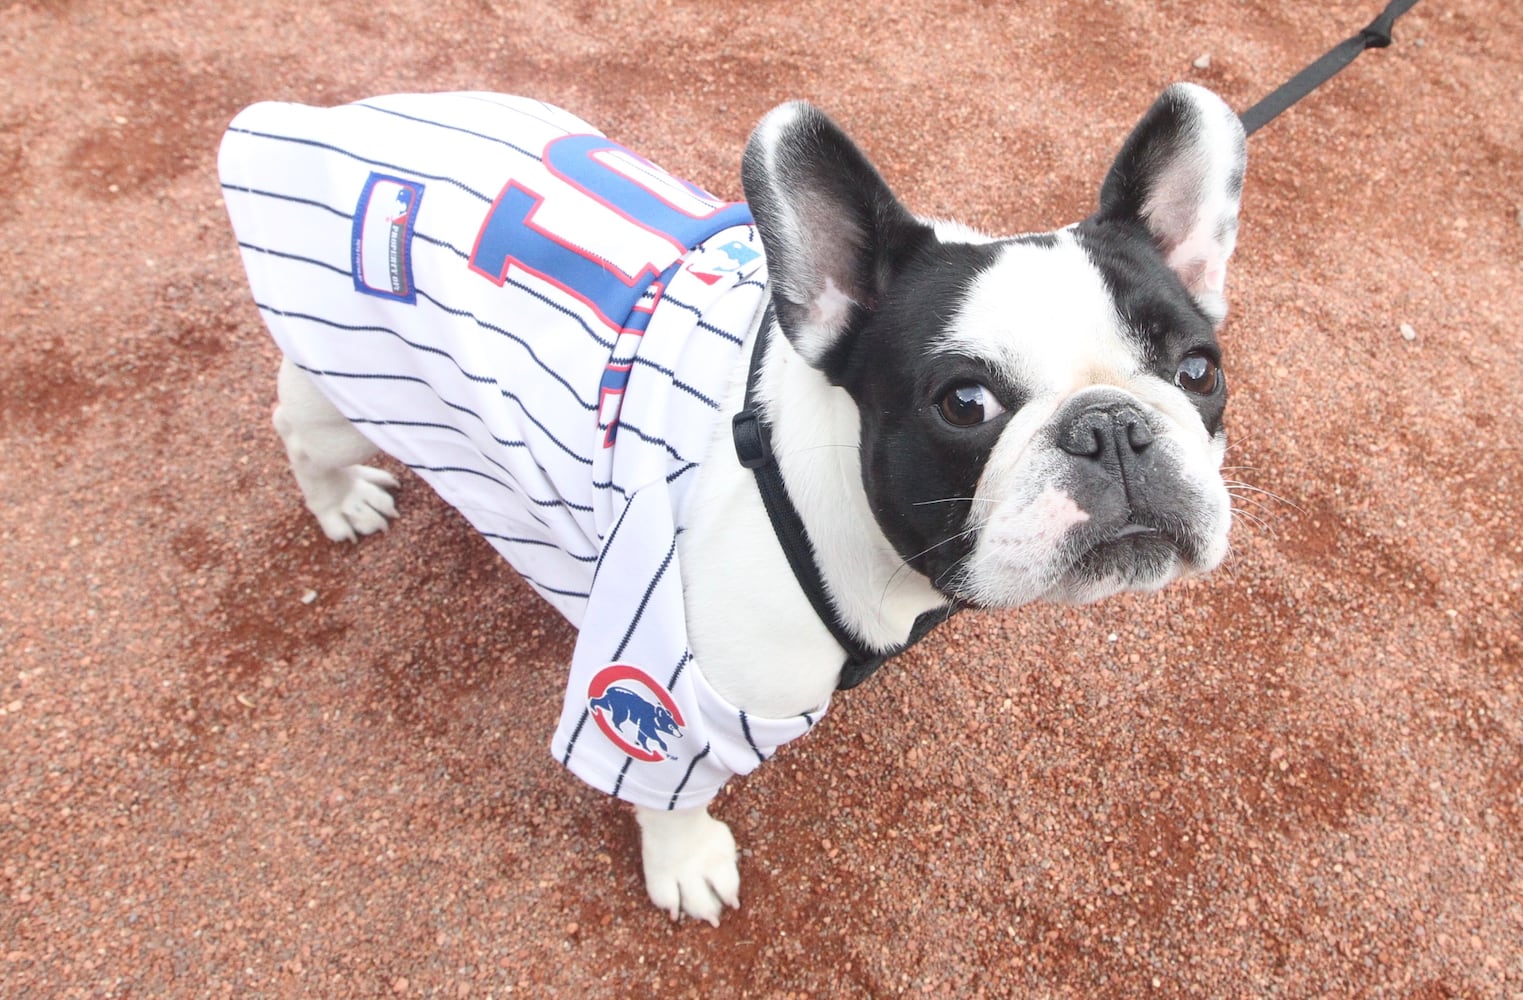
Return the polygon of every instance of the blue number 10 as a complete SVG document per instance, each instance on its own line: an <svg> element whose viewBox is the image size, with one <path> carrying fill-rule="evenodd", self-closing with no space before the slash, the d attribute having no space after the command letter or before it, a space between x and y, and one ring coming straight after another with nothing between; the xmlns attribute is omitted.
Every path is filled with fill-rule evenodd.
<svg viewBox="0 0 1523 1000"><path fill-rule="evenodd" d="M718 231L753 221L747 205L721 201L599 135L568 135L549 142L542 158L548 171L587 197L553 202L515 180L505 186L485 218L470 259L470 268L500 285L507 280L510 265L523 268L591 307L605 324L616 331L643 331L654 302L642 301L650 290L658 300L684 253Z"/></svg>

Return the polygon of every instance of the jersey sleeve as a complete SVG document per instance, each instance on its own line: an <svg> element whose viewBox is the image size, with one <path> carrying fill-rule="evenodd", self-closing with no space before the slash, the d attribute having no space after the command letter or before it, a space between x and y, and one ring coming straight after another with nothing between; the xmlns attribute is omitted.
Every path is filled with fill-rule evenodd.
<svg viewBox="0 0 1523 1000"><path fill-rule="evenodd" d="M709 686L688 643L678 549L669 499L658 483L633 495L610 531L603 546L573 659L562 714L550 749L557 759L588 784L628 802L656 809L690 808L707 804L732 775L748 773L786 742L810 730L825 709L785 719L758 719L730 705Z"/></svg>

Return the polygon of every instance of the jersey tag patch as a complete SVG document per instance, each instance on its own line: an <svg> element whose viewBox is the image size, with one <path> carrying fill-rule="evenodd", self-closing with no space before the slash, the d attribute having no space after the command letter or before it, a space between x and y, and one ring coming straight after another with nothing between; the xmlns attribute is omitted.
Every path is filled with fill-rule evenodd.
<svg viewBox="0 0 1523 1000"><path fill-rule="evenodd" d="M414 304L416 299L412 268L412 243L415 221L424 191L423 183L371 172L363 188L354 215L352 250L352 271L356 291L367 294Z"/></svg>
<svg viewBox="0 0 1523 1000"><path fill-rule="evenodd" d="M667 740L683 739L684 719L675 701L667 690L638 668L625 664L613 664L598 671L588 686L588 710L605 736L621 750L638 761L653 762L679 759Z"/></svg>

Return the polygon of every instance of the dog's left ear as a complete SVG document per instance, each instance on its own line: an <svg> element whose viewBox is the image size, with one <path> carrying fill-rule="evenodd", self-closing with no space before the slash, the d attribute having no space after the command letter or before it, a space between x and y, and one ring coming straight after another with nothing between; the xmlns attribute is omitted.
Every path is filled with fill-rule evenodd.
<svg viewBox="0 0 1523 1000"><path fill-rule="evenodd" d="M844 359L847 335L874 309L899 270L907 253L931 235L931 229L914 218L901 204L866 157L840 129L818 109L801 101L777 107L760 122L748 142L742 165L742 183L766 251L773 302L782 331L805 360L834 380Z"/></svg>
<svg viewBox="0 0 1523 1000"><path fill-rule="evenodd" d="M1140 220L1153 238L1165 260L1213 323L1220 323L1226 313L1225 287L1227 263L1235 245L1246 156L1245 134L1239 118L1218 96L1198 85L1181 82L1167 89L1133 129L1104 182L1100 196L1100 219Z"/></svg>

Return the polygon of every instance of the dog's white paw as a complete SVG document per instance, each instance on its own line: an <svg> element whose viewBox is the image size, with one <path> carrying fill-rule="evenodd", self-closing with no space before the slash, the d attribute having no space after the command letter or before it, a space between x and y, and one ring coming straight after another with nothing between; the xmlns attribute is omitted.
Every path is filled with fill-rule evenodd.
<svg viewBox="0 0 1523 1000"><path fill-rule="evenodd" d="M676 920L682 913L718 926L724 906L739 908L739 879L736 844L727 824L711 817L704 808L669 811L652 810L636 807L636 814L642 833L642 858L647 890L652 902Z"/></svg>
<svg viewBox="0 0 1523 1000"><path fill-rule="evenodd" d="M333 489L324 491L333 499L311 508L326 536L333 541L350 541L386 528L389 519L397 517L396 505L390 491L396 489L399 484L396 478L384 470L362 465L352 465L333 473L340 478Z"/></svg>

